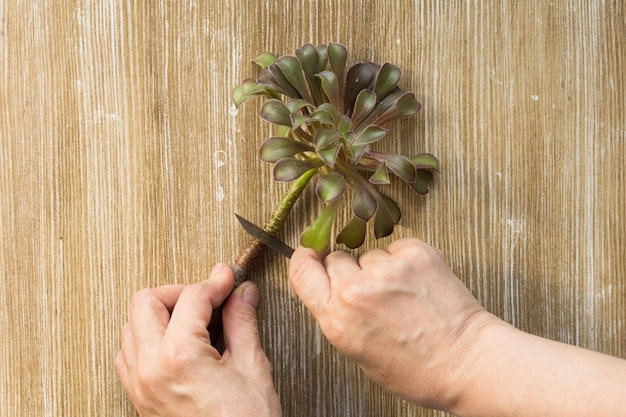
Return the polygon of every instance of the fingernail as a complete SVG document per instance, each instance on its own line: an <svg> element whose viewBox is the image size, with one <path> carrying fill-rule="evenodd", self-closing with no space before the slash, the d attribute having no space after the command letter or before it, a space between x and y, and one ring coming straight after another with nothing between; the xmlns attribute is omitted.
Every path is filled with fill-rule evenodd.
<svg viewBox="0 0 626 417"><path fill-rule="evenodd" d="M259 292L258 288L255 284L249 283L244 287L242 296L244 301L251 306L256 309L259 301Z"/></svg>

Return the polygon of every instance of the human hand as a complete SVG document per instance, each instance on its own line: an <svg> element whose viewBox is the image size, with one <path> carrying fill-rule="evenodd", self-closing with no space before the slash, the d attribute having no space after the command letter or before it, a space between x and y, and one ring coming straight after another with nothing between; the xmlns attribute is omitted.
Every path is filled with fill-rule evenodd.
<svg viewBox="0 0 626 417"><path fill-rule="evenodd" d="M312 250L300 247L295 251L290 264L290 278L294 290L316 319L327 338L338 350L357 361L367 376L391 392L417 404L434 408L452 409L463 390L465 355L471 348L483 327L501 321L487 313L449 268L438 250L416 239L401 239L390 244L386 250L371 250L357 259L344 252L334 252L325 257Z"/></svg>
<svg viewBox="0 0 626 417"><path fill-rule="evenodd" d="M124 387L141 417L158 416L281 416L281 408L271 377L269 362L260 345L255 311L259 297L258 289L254 283L245 282L230 295L223 308L223 324L226 349L222 355L212 346L207 329L214 309L227 298L233 287L232 269L220 263L213 269L208 280L192 285L174 285L142 290L133 296L130 306L130 319L121 332L121 350L115 360L115 369Z"/></svg>

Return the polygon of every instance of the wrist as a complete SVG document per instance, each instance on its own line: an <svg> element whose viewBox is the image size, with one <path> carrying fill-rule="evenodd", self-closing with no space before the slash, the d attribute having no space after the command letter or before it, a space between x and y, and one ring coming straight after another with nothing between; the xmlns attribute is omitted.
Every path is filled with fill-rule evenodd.
<svg viewBox="0 0 626 417"><path fill-rule="evenodd" d="M492 361L496 359L501 345L510 338L511 332L518 333L522 332L490 313L483 311L471 322L459 336L459 340L455 344L454 354L456 359L456 367L448 375L447 383L443 385L448 393L441 408L456 415L463 416L473 415L472 411L476 405L477 397L489 401L489 393L482 390L483 384L482 377L485 367L492 367Z"/></svg>

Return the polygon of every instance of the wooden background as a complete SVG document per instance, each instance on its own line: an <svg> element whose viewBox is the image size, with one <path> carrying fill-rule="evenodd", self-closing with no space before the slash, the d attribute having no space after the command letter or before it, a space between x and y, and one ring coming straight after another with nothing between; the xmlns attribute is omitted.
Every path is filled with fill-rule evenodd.
<svg viewBox="0 0 626 417"><path fill-rule="evenodd" d="M400 185L389 190L404 206L404 218L394 237L418 236L442 249L461 278L489 310L526 331L626 358L626 241L626 167L626 8L623 1L499 1L375 0L247 1L243 0L177 1L0 0L0 409L5 416L135 416L112 367L131 294L142 287L203 279L216 261L231 261L248 240L233 219L233 210L262 224L286 186L271 181L270 166L257 161L256 150L271 128L258 119L259 102L235 110L229 96L237 82L256 73L251 59L265 49L284 55L304 43L344 42L353 61L392 62L404 69L403 87L414 92L424 107L417 117L395 124L386 146L410 155L429 150L440 158L443 169L428 197L419 197ZM383 392L329 346L288 286L286 260L267 253L252 275L262 288L260 315L263 343L274 367L274 378L287 416L431 416L444 414L411 406ZM300 214L291 216L283 237L292 244L310 219L315 200L307 196L299 205ZM366 248L385 245L387 240L367 242Z"/></svg>

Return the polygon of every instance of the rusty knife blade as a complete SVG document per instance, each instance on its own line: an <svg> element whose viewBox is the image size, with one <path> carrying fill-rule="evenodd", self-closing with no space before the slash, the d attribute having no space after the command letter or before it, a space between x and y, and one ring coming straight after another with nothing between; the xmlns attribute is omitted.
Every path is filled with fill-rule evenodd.
<svg viewBox="0 0 626 417"><path fill-rule="evenodd" d="M243 228L248 234L262 242L269 247L287 258L290 258L295 250L279 239L265 230L244 218L236 213L233 213Z"/></svg>

